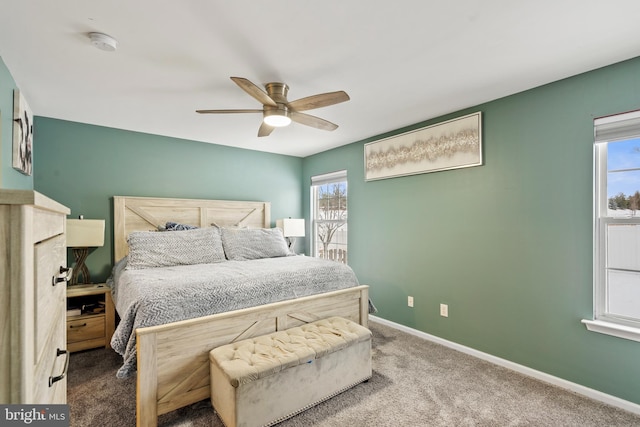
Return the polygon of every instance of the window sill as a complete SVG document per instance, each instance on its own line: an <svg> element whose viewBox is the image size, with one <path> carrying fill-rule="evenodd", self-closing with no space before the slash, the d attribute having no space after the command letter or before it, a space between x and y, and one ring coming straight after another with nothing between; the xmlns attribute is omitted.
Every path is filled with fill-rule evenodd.
<svg viewBox="0 0 640 427"><path fill-rule="evenodd" d="M589 320L583 319L581 322L585 325L588 330L621 338L640 342L640 329L632 327L621 325L615 323L598 320Z"/></svg>

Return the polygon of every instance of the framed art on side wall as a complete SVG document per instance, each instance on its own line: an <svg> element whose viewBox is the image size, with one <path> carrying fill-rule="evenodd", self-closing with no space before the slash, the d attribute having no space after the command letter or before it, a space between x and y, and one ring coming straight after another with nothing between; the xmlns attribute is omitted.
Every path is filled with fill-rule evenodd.
<svg viewBox="0 0 640 427"><path fill-rule="evenodd" d="M481 111L472 114L369 143L364 145L365 179L367 181L469 167L482 165L482 138Z"/></svg>
<svg viewBox="0 0 640 427"><path fill-rule="evenodd" d="M12 166L23 174L28 175L32 175L32 154L33 132L33 116L25 100L19 90L14 91L13 131L13 155Z"/></svg>

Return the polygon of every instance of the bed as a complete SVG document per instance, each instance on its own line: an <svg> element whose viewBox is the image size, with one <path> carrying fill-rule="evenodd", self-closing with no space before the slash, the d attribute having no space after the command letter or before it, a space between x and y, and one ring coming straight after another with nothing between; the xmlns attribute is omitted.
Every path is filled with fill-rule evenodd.
<svg viewBox="0 0 640 427"><path fill-rule="evenodd" d="M368 286L358 284L357 280L352 284L320 290L302 291L298 288L289 291L294 296L278 295L275 302L260 303L249 299L229 310L208 314L198 308L194 317L183 319L179 317L167 323L158 324L136 323L135 316L128 312L129 303L124 303L126 291L117 287L113 291L122 324L131 328L128 356L134 355L137 369L137 424L147 426L157 425L157 416L210 397L208 352L217 346L334 316L342 316L367 327L369 309ZM199 227L204 234L210 226L221 230L244 229L268 229L271 225L269 202L258 202L132 197L114 196L114 257L117 267L127 260L132 263L127 238L132 232L155 231L171 222ZM293 264L304 270L314 269L312 258L301 256L275 258L280 276L288 283L296 272L282 270ZM238 261L233 260L218 263L227 270L222 274L216 273L217 277L229 274L234 263L244 263L243 275L261 274L261 263L272 262L266 260ZM171 280L168 271L178 274L178 268L169 267L158 275L155 268L148 269L156 272L156 281ZM197 270L197 266L185 266L190 272L183 275L203 278L207 273ZM154 311L176 312L180 310L162 305ZM126 356L121 374L129 373ZM140 276L131 275L130 282L141 282ZM313 275L332 282L332 276ZM124 340L118 330L113 340ZM272 285L260 282L263 291ZM170 301L174 297L168 296L163 301ZM150 289L147 294L158 294ZM339 269L339 274L349 274ZM155 298L156 303L164 298ZM335 281L347 280L339 277ZM122 349L122 341L117 345ZM132 292L145 293L140 290Z"/></svg>

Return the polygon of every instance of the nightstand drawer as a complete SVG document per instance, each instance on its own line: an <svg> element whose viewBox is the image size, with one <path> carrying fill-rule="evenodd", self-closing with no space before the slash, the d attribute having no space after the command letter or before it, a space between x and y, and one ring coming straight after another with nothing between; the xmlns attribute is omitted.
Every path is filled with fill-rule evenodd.
<svg viewBox="0 0 640 427"><path fill-rule="evenodd" d="M95 316L85 316L72 319L67 319L67 341L69 344L87 340L100 339L104 340L105 336L105 320L104 315L99 315Z"/></svg>

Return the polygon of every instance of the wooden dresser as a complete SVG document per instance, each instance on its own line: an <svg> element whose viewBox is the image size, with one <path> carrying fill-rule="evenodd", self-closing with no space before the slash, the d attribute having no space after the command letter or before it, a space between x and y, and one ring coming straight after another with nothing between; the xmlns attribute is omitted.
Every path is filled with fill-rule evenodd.
<svg viewBox="0 0 640 427"><path fill-rule="evenodd" d="M66 403L66 371L68 367L69 354L66 350L66 287L70 275L66 268L66 241L65 237L66 217L70 212L68 208L34 191L24 190L0 190L0 379L0 404L13 403L43 404Z"/></svg>

